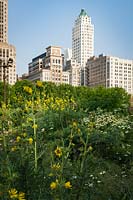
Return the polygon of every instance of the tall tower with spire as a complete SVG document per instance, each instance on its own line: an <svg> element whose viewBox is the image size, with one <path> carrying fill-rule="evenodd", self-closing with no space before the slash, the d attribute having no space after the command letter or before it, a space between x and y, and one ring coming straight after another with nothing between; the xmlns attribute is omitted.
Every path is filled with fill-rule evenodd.
<svg viewBox="0 0 133 200"><path fill-rule="evenodd" d="M86 85L86 71L85 71L87 60L94 55L94 26L91 22L91 16L90 18L84 9L81 9L81 11L78 17L75 21L74 28L73 26L72 33L72 58L78 62L81 66L82 75L81 79L82 85Z"/></svg>
<svg viewBox="0 0 133 200"><path fill-rule="evenodd" d="M16 50L14 46L8 43L8 0L0 0L0 81L4 81L4 77L6 79L5 81L12 85L13 84L16 82ZM8 63L11 59L13 60L12 67L8 67Z"/></svg>

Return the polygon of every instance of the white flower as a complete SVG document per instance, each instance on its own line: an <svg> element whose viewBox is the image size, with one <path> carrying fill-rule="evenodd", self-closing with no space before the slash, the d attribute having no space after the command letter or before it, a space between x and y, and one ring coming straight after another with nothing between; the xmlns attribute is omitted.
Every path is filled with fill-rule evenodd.
<svg viewBox="0 0 133 200"><path fill-rule="evenodd" d="M91 183L87 186L92 187L93 187L93 183Z"/></svg>
<svg viewBox="0 0 133 200"><path fill-rule="evenodd" d="M98 179L97 183L101 183L100 179L99 181Z"/></svg>

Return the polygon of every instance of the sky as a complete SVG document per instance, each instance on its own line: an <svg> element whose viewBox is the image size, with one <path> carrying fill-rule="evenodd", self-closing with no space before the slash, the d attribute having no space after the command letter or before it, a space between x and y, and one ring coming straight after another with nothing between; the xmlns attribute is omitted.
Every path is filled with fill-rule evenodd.
<svg viewBox="0 0 133 200"><path fill-rule="evenodd" d="M16 49L17 71L20 77L24 73L28 73L28 63L30 63L33 58L45 52L47 47L51 45L55 45L59 46L63 48L71 48L72 44L72 27L74 26L74 22L80 13L81 9L85 9L88 14L91 18L94 25L95 30L94 35L94 47L95 55L98 56L99 54L110 55L133 60L133 0L8 0L8 37L9 43L15 45Z"/></svg>

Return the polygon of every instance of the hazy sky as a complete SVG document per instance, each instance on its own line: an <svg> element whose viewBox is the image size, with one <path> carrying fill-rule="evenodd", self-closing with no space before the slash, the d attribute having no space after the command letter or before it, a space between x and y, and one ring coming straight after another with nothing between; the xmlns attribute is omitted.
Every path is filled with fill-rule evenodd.
<svg viewBox="0 0 133 200"><path fill-rule="evenodd" d="M109 55L116 56L124 58L133 59L133 0L9 0L9 43L10 43L16 46L17 56L17 73L20 75L28 71L28 63L31 62L32 58L40 54L45 52L45 48L51 45L56 45L60 46L64 48L71 48L72 29L75 20L79 14L81 9L84 8L88 14L92 19L92 21L95 27L95 55L98 55L102 53Z"/></svg>

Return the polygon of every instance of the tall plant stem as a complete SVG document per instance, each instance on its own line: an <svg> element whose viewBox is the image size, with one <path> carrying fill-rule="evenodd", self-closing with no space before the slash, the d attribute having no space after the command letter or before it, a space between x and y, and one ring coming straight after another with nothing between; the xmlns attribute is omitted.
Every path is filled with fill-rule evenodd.
<svg viewBox="0 0 133 200"><path fill-rule="evenodd" d="M34 130L34 168L36 173L37 169L37 129L35 121L35 120L35 116L33 120L34 120L33 122L35 123L33 124Z"/></svg>

